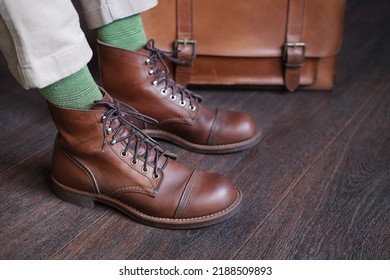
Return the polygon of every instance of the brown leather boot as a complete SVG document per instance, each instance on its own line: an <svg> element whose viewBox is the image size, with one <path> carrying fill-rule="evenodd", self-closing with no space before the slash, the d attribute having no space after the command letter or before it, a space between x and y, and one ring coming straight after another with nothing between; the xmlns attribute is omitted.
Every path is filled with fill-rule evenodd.
<svg viewBox="0 0 390 280"><path fill-rule="evenodd" d="M102 101L98 101L95 107L90 110L81 110L61 108L53 105L49 105L56 125L59 132L54 145L52 172L52 180L55 193L62 199L82 206L93 207L95 201L105 203L118 209L138 221L153 226L171 228L192 228L210 225L223 220L235 213L241 200L241 192L225 177L189 168L175 161L175 155L163 150L157 143L135 126L131 120L142 122L150 120L125 105L113 100L107 94Z"/></svg>
<svg viewBox="0 0 390 280"><path fill-rule="evenodd" d="M240 151L252 147L260 141L260 129L248 114L205 107L201 104L202 98L198 95L175 83L169 76L169 71L164 59L173 59L164 52L154 47L154 43L151 39L144 49L134 52L117 48L98 41L98 49L100 65L101 79L104 88L115 98L133 107L142 114L152 117L158 121L158 125L148 126L145 132L150 136L167 140L192 151L204 153L224 153Z"/></svg>

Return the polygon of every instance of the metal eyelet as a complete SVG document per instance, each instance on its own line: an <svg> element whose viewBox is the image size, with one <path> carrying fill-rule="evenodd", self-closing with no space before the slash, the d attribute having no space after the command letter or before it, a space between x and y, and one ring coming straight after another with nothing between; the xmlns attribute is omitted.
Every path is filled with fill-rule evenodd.
<svg viewBox="0 0 390 280"><path fill-rule="evenodd" d="M163 90L162 88L160 92L162 95L166 95L168 93L168 89L167 91L164 87Z"/></svg>
<svg viewBox="0 0 390 280"><path fill-rule="evenodd" d="M130 162L131 165L137 165L138 163L138 159L134 159L134 157Z"/></svg>
<svg viewBox="0 0 390 280"><path fill-rule="evenodd" d="M111 133L112 132L112 128L110 127L106 129L107 134L108 133Z"/></svg>
<svg viewBox="0 0 390 280"><path fill-rule="evenodd" d="M158 84L157 80L153 80L152 83L152 85L156 86Z"/></svg>
<svg viewBox="0 0 390 280"><path fill-rule="evenodd" d="M175 95L171 95L170 98L170 99L174 101L175 99L176 101L176 96Z"/></svg>
<svg viewBox="0 0 390 280"><path fill-rule="evenodd" d="M195 111L196 110L196 106L191 105L190 107L189 105L189 109L192 111Z"/></svg>
<svg viewBox="0 0 390 280"><path fill-rule="evenodd" d="M101 120L104 121L108 118L106 116L102 116Z"/></svg>
<svg viewBox="0 0 390 280"><path fill-rule="evenodd" d="M158 180L160 178L160 174L158 172L157 174L153 174L152 177L153 179Z"/></svg>
<svg viewBox="0 0 390 280"><path fill-rule="evenodd" d="M155 74L154 73L154 71L153 70L149 70L148 74L151 75Z"/></svg>
<svg viewBox="0 0 390 280"><path fill-rule="evenodd" d="M145 62L146 65L149 65L151 61L150 59L146 59Z"/></svg>
<svg viewBox="0 0 390 280"><path fill-rule="evenodd" d="M149 169L148 167L144 168L146 167L142 167L141 170L142 173L146 173L150 170Z"/></svg>
<svg viewBox="0 0 390 280"><path fill-rule="evenodd" d="M114 139L113 138L110 142L111 145L113 145L117 143L118 142Z"/></svg>
<svg viewBox="0 0 390 280"><path fill-rule="evenodd" d="M129 153L127 150L125 153L124 149L120 154L121 157L124 158L128 156L129 154Z"/></svg>
<svg viewBox="0 0 390 280"><path fill-rule="evenodd" d="M182 99L179 103L180 106L185 106L186 102L183 100Z"/></svg>

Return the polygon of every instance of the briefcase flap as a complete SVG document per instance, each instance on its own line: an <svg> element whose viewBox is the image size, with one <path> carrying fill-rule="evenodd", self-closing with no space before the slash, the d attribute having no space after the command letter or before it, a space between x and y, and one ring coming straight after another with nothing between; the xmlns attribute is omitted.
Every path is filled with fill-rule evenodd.
<svg viewBox="0 0 390 280"><path fill-rule="evenodd" d="M281 57L283 53L283 48L286 42L287 21L289 0L193 0L192 6L192 23L193 38L196 42L196 55L230 57ZM344 13L346 0L306 0L303 16L303 41L306 45L305 57L322 58L336 56L341 47ZM145 29L149 38L156 38L157 46L162 49L172 49L172 43L176 40L177 29L176 20L171 20L177 16L176 0L160 0L158 7L143 14Z"/></svg>

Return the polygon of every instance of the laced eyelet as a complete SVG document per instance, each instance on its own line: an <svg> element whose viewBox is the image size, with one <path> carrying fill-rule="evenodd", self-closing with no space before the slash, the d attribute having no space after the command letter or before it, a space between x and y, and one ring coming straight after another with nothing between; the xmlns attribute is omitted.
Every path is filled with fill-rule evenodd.
<svg viewBox="0 0 390 280"><path fill-rule="evenodd" d="M153 179L158 180L160 178L160 174L158 173L154 174L152 176Z"/></svg>
<svg viewBox="0 0 390 280"><path fill-rule="evenodd" d="M150 59L146 59L145 62L146 65L149 65L151 61Z"/></svg>
<svg viewBox="0 0 390 280"><path fill-rule="evenodd" d="M129 154L129 152L128 151L124 152L126 151L122 151L120 154L121 157L124 158L128 156Z"/></svg>
<svg viewBox="0 0 390 280"><path fill-rule="evenodd" d="M176 101L176 96L175 95L171 95L170 98L170 99L174 101L175 99Z"/></svg>
<svg viewBox="0 0 390 280"><path fill-rule="evenodd" d="M196 110L196 106L191 105L190 107L189 105L189 109L192 111L195 111Z"/></svg>
<svg viewBox="0 0 390 280"><path fill-rule="evenodd" d="M167 91L164 87L163 90L162 88L160 92L162 95L166 95L168 93L168 89Z"/></svg>
<svg viewBox="0 0 390 280"><path fill-rule="evenodd" d="M156 185L164 176L157 166L163 160L166 165L168 159L175 159L175 155L164 150L160 146L157 142L148 136L134 124L127 119L128 115L147 122L155 123L156 121L139 113L131 108L124 106L117 100L98 100L96 104L107 107L107 112L98 115L98 123L102 118L103 122L98 125L101 131L102 143L100 152L104 153L105 151L117 148L116 156L122 161L126 162L133 171L141 174L151 180L155 180L161 178L153 184ZM107 131L111 130L108 128L112 128L112 133L108 135ZM162 87L161 86L156 89L158 94ZM121 117L123 113L126 117ZM169 98L170 92L166 97ZM121 157L127 157L123 160ZM155 191L155 188L150 191ZM147 173L143 175L142 173Z"/></svg>
<svg viewBox="0 0 390 280"><path fill-rule="evenodd" d="M107 134L108 133L111 133L112 132L112 128L110 127L106 129Z"/></svg>
<svg viewBox="0 0 390 280"><path fill-rule="evenodd" d="M152 85L156 86L158 84L157 80L153 80L152 83Z"/></svg>
<svg viewBox="0 0 390 280"><path fill-rule="evenodd" d="M154 73L154 71L153 70L149 70L148 74L151 75L155 74Z"/></svg>
<svg viewBox="0 0 390 280"><path fill-rule="evenodd" d="M106 116L102 116L101 120L104 121L108 118Z"/></svg>
<svg viewBox="0 0 390 280"><path fill-rule="evenodd" d="M185 106L186 102L183 100L182 99L179 103L180 106Z"/></svg>

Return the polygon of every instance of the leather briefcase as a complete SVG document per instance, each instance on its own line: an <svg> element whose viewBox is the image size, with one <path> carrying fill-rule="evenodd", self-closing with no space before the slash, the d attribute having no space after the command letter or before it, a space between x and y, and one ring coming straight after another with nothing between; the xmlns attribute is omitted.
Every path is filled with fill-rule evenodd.
<svg viewBox="0 0 390 280"><path fill-rule="evenodd" d="M336 57L341 47L346 0L170 0L159 0L158 6L141 14L147 36L156 40L157 47L164 50L179 50L176 54L179 60L187 62L173 65L171 70L176 81L183 85L215 85L268 86L285 87L292 92L297 89L328 90L333 88L336 62Z"/></svg>

